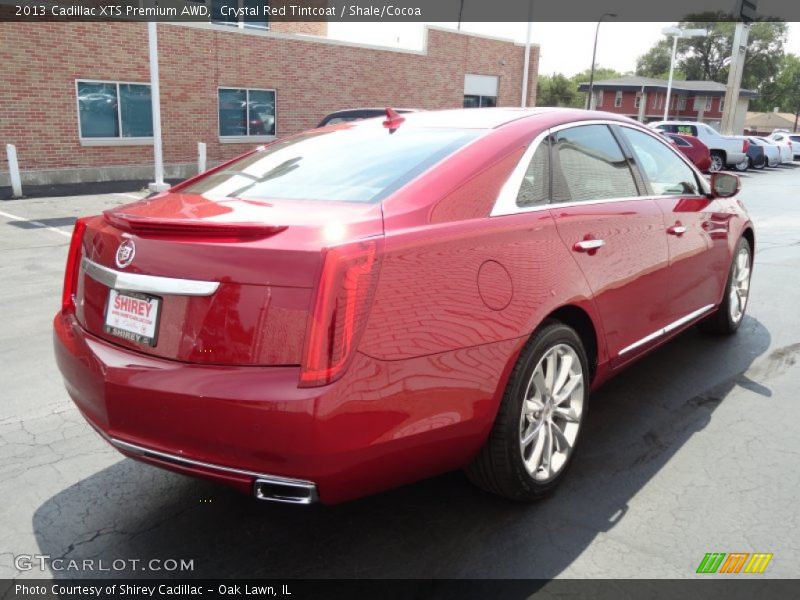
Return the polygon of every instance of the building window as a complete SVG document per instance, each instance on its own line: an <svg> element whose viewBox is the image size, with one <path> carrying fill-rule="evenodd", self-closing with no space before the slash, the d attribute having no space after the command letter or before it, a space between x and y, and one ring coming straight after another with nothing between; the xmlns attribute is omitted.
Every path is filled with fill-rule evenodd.
<svg viewBox="0 0 800 600"><path fill-rule="evenodd" d="M602 107L603 103L604 96L603 94L603 90L598 90L596 96L597 100L596 101L596 107Z"/></svg>
<svg viewBox="0 0 800 600"><path fill-rule="evenodd" d="M465 108L496 107L497 97L495 96L464 95L463 106Z"/></svg>
<svg viewBox="0 0 800 600"><path fill-rule="evenodd" d="M79 134L81 139L105 139L110 140L126 138L152 138L153 133L150 85L137 83L94 81L77 80L76 89L79 117Z"/></svg>
<svg viewBox="0 0 800 600"><path fill-rule="evenodd" d="M677 105L679 110L684 110L686 107L686 96L681 95L677 97Z"/></svg>
<svg viewBox="0 0 800 600"><path fill-rule="evenodd" d="M664 107L664 96L661 94L656 93L653 98L652 107L652 108L656 109L660 109Z"/></svg>
<svg viewBox="0 0 800 600"><path fill-rule="evenodd" d="M724 111L724 107L725 99L724 97L721 97L719 103L719 111L722 112Z"/></svg>
<svg viewBox="0 0 800 600"><path fill-rule="evenodd" d="M622 105L622 91L617 91L615 95L615 99L614 104L615 107L621 107Z"/></svg>
<svg viewBox="0 0 800 600"><path fill-rule="evenodd" d="M232 26L242 28L251 28L269 30L269 16L264 14L264 6L270 3L263 0L199 0L203 3L210 6L211 19L212 23ZM248 15L251 11L259 16Z"/></svg>
<svg viewBox="0 0 800 600"><path fill-rule="evenodd" d="M642 94L637 92L635 97L634 106L637 109L639 109L641 105L642 95L640 95Z"/></svg>
<svg viewBox="0 0 800 600"><path fill-rule="evenodd" d="M706 97L705 110L706 111L711 111L712 107L712 102L713 98L711 97Z"/></svg>
<svg viewBox="0 0 800 600"><path fill-rule="evenodd" d="M276 94L274 90L241 89L235 88L219 88L218 95L219 134L221 138L231 138L261 136L275 136L276 128Z"/></svg>
<svg viewBox="0 0 800 600"><path fill-rule="evenodd" d="M467 74L465 76L463 106L465 108L493 107L497 106L498 86L498 76Z"/></svg>

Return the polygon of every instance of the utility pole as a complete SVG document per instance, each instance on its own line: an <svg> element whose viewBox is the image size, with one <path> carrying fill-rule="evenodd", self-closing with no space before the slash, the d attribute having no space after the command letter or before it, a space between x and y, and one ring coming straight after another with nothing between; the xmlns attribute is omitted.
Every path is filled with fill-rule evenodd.
<svg viewBox="0 0 800 600"><path fill-rule="evenodd" d="M729 73L725 96L725 102L721 125L721 133L730 135L734 133L739 94L745 60L749 30L749 24L739 22L736 26L733 40L731 60L729 68Z"/></svg>
<svg viewBox="0 0 800 600"><path fill-rule="evenodd" d="M757 10L758 0L734 0L733 14L739 21L736 26L732 47L732 53L730 59L728 82L726 86L725 103L721 125L721 133L730 135L734 133L740 88L745 59L750 23L757 18Z"/></svg>

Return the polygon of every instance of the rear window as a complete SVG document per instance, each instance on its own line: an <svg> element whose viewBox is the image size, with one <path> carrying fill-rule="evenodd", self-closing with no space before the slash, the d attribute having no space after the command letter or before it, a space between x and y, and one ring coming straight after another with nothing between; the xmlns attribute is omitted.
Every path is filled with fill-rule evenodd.
<svg viewBox="0 0 800 600"><path fill-rule="evenodd" d="M393 133L378 123L330 132L312 132L274 143L229 165L223 170L204 178L185 188L182 192L200 194L211 200L235 197L246 199L297 199L362 202L366 203L380 201L441 160L482 134L481 130L397 128Z"/></svg>

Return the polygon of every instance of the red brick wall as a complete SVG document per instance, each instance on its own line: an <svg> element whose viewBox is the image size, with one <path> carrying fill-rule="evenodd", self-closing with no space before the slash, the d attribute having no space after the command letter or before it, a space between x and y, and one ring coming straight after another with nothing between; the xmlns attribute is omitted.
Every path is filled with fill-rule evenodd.
<svg viewBox="0 0 800 600"><path fill-rule="evenodd" d="M228 30L162 24L158 26L164 158L167 164L190 163L196 160L196 142L206 142L209 163L236 155L259 143L220 144L218 134L217 87L226 86L275 89L277 93L277 135L289 135L313 127L328 112L343 108L363 106L398 106L428 109L461 107L465 73L499 75L499 105L519 105L524 48L513 43L430 29L426 54L366 48L283 35L257 35ZM4 72L0 95L3 116L0 120L0 142L17 144L21 170L152 164L152 146L120 146L88 147L80 146L74 79L149 82L147 25L136 23L1 23L0 28L0 59ZM535 104L538 48L531 48L529 105ZM0 170L7 169L4 152Z"/></svg>
<svg viewBox="0 0 800 600"><path fill-rule="evenodd" d="M314 22L286 22L274 21L270 23L270 30L274 32L285 33L313 35L323 37L327 36L328 27L326 21Z"/></svg>

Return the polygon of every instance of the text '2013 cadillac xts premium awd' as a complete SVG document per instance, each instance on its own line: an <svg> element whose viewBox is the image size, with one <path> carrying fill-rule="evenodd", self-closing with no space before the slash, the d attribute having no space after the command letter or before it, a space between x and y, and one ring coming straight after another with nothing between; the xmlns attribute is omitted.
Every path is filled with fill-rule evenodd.
<svg viewBox="0 0 800 600"><path fill-rule="evenodd" d="M589 393L629 364L694 324L716 333L734 333L742 321L747 302L754 249L754 228L736 195L740 186L736 175L715 172L709 182L659 134L621 116L565 109L497 109L409 113L322 128L279 140L216 167L162 194L77 221L70 246L61 309L55 318L55 354L69 394L90 424L123 454L160 467L229 484L261 499L293 503L340 502L461 467L483 489L515 500L533 500L551 492L567 471L587 417Z"/></svg>

